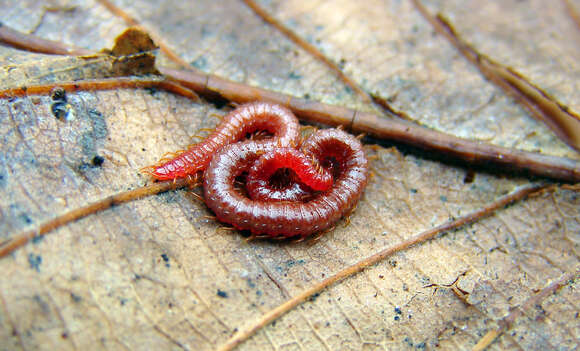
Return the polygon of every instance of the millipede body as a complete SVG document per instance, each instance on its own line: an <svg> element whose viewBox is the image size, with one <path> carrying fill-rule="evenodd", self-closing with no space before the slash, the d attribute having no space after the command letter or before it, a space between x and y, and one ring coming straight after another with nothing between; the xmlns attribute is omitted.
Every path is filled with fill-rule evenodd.
<svg viewBox="0 0 580 351"><path fill-rule="evenodd" d="M368 162L360 141L342 130L330 129L316 131L297 147L300 142L298 121L290 111L282 106L263 102L244 104L228 114L221 123L207 139L169 160L165 160L147 172L159 180L176 179L203 171L204 200L220 221L228 223L241 230L249 230L253 236L274 238L303 237L330 228L337 221L352 210L360 198L368 180ZM274 136L268 139L239 141L246 135L263 129ZM246 178L246 191L240 191L237 181Z"/></svg>

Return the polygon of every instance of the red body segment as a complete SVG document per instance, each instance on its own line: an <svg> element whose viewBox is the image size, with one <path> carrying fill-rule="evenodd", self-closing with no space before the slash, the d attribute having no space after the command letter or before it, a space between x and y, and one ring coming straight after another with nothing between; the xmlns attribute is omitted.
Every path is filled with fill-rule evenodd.
<svg viewBox="0 0 580 351"><path fill-rule="evenodd" d="M299 236L304 237L331 227L337 221L352 210L360 198L368 180L368 163L361 144L357 139L341 130L333 129L321 130L311 135L302 145L300 150L296 149L299 137L299 125L295 116L287 109L279 105L261 102L244 104L227 115L221 123L207 139L168 161L154 167L150 174L158 180L172 180L204 171L204 197L206 203L220 221L228 223L241 230L249 230L255 235L279 238ZM248 134L262 130L274 134L272 138L257 141L253 140L237 142ZM272 177L281 169L289 169L289 178L284 179L283 186L271 184ZM236 178L247 173L248 198L235 187Z"/></svg>
<svg viewBox="0 0 580 351"><path fill-rule="evenodd" d="M206 203L214 212L219 220L233 225L238 229L249 230L256 235L265 235L271 237L288 237L299 236L304 237L330 227L343 216L351 211L361 196L368 179L368 163L361 144L356 138L340 130L332 129L315 132L303 145L303 150L316 156L319 163L332 165L330 172L336 176L330 189L317 194L307 202L273 201L252 200L239 193L234 186L235 177L250 170L253 164L265 150L262 146L252 142L246 142L229 145L218 152L213 158L204 174L204 195Z"/></svg>
<svg viewBox="0 0 580 351"><path fill-rule="evenodd" d="M240 106L225 116L223 120L207 138L174 158L154 168L150 173L156 180L171 180L188 176L204 170L215 153L224 146L239 141L247 135L259 130L264 130L274 135L272 139L256 142L273 146L279 145L284 146L296 145L299 135L299 124L292 112L282 106L264 102L255 102Z"/></svg>
<svg viewBox="0 0 580 351"><path fill-rule="evenodd" d="M333 181L332 176L329 171L321 167L313 158L308 156L299 150L285 147L287 148L279 148L268 151L257 159L249 171L246 183L246 188L250 197L254 200L300 201L306 198L314 191L323 191L330 188ZM275 173L287 169L293 171L285 176L292 178L287 180L285 186L275 185L272 184L272 177L278 175Z"/></svg>

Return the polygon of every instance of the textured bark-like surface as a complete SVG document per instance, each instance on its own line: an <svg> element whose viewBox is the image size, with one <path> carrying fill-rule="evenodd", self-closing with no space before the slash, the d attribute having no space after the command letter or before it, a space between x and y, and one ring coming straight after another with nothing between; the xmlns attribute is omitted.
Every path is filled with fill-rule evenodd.
<svg viewBox="0 0 580 351"><path fill-rule="evenodd" d="M212 213L186 189L170 192L112 208L63 227L0 260L0 349L167 349L212 350L225 343L233 333L296 294L347 266L445 221L474 211L533 180L474 172L389 148L367 146L373 176L348 226L341 223L317 240L298 243L260 241L246 242L241 234L220 229L220 224L206 217ZM402 252L320 293L268 326L239 346L240 350L279 350L470 349L489 331L500 326L502 319L554 280L579 269L580 199L577 190L560 188L517 203L477 222ZM155 163L163 153L186 147L201 128L213 128L218 121L209 115L226 110L153 89L121 89L113 91L69 93L64 117L56 118L50 96L32 96L0 100L0 240L92 201L147 183L137 169ZM389 99L393 106L424 125L462 137L478 139L494 144L579 159L578 154L487 80L406 1L285 1L258 2L264 9L335 62L364 90ZM242 1L114 2L196 68L260 87L363 110L375 111L323 64L260 19ZM566 11L566 2L580 9L578 1L534 1L424 1L430 12L442 12L466 39L485 54L521 72L560 101L579 111L580 29ZM126 24L97 1L58 2L49 10L40 2L2 0L1 22L21 31L95 51L110 46ZM570 349L578 347L578 279L573 279L523 314L492 344L489 349ZM99 75L99 67L86 68L86 61L21 52L0 46L0 86L16 86Z"/></svg>

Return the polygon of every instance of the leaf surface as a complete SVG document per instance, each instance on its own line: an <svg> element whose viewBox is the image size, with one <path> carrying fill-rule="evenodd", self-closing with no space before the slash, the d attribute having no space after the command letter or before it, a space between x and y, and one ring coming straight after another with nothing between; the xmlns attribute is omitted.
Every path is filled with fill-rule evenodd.
<svg viewBox="0 0 580 351"><path fill-rule="evenodd" d="M300 243L245 241L243 236L206 217L212 213L187 190L173 191L112 208L65 226L0 261L0 349L169 349L210 350L219 347L236 331L315 283L372 254L441 223L476 210L533 180L478 172L470 182L470 170L428 159L428 154L410 154L404 149L367 146L374 174L348 226L343 222L318 240ZM579 269L580 201L577 190L560 188L522 201L476 223L404 251L316 295L240 345L239 350L286 350L471 349L488 331L499 326L503 318L552 281ZM54 118L49 95L0 100L0 239L4 239L75 208L116 193L141 186L148 181L137 169L155 163L163 154L190 145L193 136L218 123L211 115L225 111L159 90L121 89L67 94L70 111L66 120ZM339 65L363 90L389 99L397 110L404 111L420 124L455 135L509 147L578 159L579 155L479 73L406 1L286 1L261 2L264 9ZM240 1L115 2L196 69L249 84L327 103L381 112L363 101L326 66L263 21ZM431 12L444 12L463 37L491 57L517 69L571 108L579 111L580 31L562 3L536 1L424 2ZM97 1L61 4L48 12L39 2L3 0L1 22L26 33L97 51L110 46L126 24ZM491 349L571 349L578 346L578 281L573 280L514 321L512 328L491 345ZM76 79L100 72L77 59L31 54L0 46L0 85L8 86Z"/></svg>

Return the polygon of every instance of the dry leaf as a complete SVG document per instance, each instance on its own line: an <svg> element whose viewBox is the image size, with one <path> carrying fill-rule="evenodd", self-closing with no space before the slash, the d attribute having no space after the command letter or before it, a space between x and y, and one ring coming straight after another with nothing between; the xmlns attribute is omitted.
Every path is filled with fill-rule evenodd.
<svg viewBox="0 0 580 351"><path fill-rule="evenodd" d="M368 146L374 176L348 226L341 224L318 240L296 244L261 241L247 243L239 233L219 229L222 225L204 216L212 214L186 190L175 191L119 206L66 226L0 260L0 349L171 349L208 350L218 348L236 331L320 280L361 259L424 230L477 209L531 181L478 172L472 180L469 171L399 151ZM576 190L557 189L513 205L481 221L405 251L316 295L239 346L239 350L280 350L469 349L533 294L567 273L577 272L580 237L579 195ZM201 128L213 127L217 121L210 114L224 112L210 104L198 104L160 90L122 90L68 94L67 118L55 119L49 95L0 100L0 232L1 240L85 204L148 182L137 170L156 161L162 154L188 145ZM326 2L264 1L261 6L300 36L316 46L367 91L389 98L395 107L425 125L449 133L500 145L578 159L578 155L484 78L405 1ZM328 68L264 22L240 1L115 2L197 69L269 89L354 108L373 110L348 88ZM562 3L537 1L425 2L432 11L442 11L468 40L495 59L515 67L578 112L580 31ZM127 25L98 2L56 3L48 10L40 3L5 0L0 21L19 30L95 51L112 46L113 40ZM523 314L490 348L495 349L572 349L578 346L578 283L576 278ZM4 77L27 85L32 77L52 76L51 64L62 59L70 63L59 78L74 77L83 66L73 59L56 58L0 47L1 70L28 73Z"/></svg>

